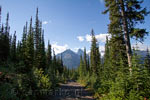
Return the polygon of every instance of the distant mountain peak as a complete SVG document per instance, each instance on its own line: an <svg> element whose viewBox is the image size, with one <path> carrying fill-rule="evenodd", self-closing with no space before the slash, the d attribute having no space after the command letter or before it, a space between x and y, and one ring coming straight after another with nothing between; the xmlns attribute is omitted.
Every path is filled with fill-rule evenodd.
<svg viewBox="0 0 150 100"><path fill-rule="evenodd" d="M82 49L78 49L78 50L79 51L75 52L70 49L69 49L65 50L65 51L61 53L56 55L57 57L61 57L62 55L63 64L69 68L71 69L72 68L77 68L79 66L80 62L80 55L84 56L82 55L84 55L84 51ZM136 51L137 54L141 55L142 59L141 57L142 61L146 55L146 51ZM101 51L101 55L103 52L102 58L103 60L104 51ZM90 54L88 54L86 55L90 57Z"/></svg>
<svg viewBox="0 0 150 100"><path fill-rule="evenodd" d="M71 52L76 53L70 49L68 49L63 52Z"/></svg>
<svg viewBox="0 0 150 100"><path fill-rule="evenodd" d="M84 54L84 51L82 49L78 49L77 53L79 56Z"/></svg>
<svg viewBox="0 0 150 100"><path fill-rule="evenodd" d="M60 57L62 55L63 64L69 68L71 69L72 68L77 68L79 66L80 60L80 56L76 53L70 49L68 49L63 52L57 55L57 57Z"/></svg>

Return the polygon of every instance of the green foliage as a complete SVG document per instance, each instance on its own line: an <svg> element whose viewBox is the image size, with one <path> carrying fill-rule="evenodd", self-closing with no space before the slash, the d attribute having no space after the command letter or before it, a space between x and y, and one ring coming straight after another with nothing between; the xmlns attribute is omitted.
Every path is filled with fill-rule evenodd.
<svg viewBox="0 0 150 100"><path fill-rule="evenodd" d="M29 28L27 24L24 26L22 40L16 43L16 31L12 37L9 33L10 26L9 25L9 13L7 16L5 25L0 25L0 89L0 97L4 100L40 100L47 96L44 94L40 94L43 90L46 91L54 90L60 82L67 82L67 80L77 80L88 88L91 88L95 93L97 98L101 100L143 100L143 98L150 99L149 94L150 96L150 57L148 49L147 51L147 55L145 59L144 64L141 64L140 56L139 56L134 52L132 56L132 70L129 74L128 65L128 61L127 57L128 53L127 46L128 46L130 50L130 40L128 44L126 38L124 35L128 34L131 38L142 41L144 40L144 36L148 34L145 29L135 28L137 23L143 23L146 15L150 13L146 9L141 7L141 1L135 0L105 0L105 5L107 9L104 13L109 12L109 16L110 22L108 29L108 31L111 35L110 41L107 36L105 48L104 63L101 62L101 56L99 50L99 45L94 34L94 31L91 32L92 39L90 55L90 59L88 58L86 53L86 49L84 49L84 57L81 56L80 61L80 65L77 70L75 69L69 69L63 65L62 58L56 58L55 52L53 50L53 57L50 43L48 41L48 50L45 49L44 32L42 28L42 21L39 20L38 15L38 7L36 13L35 26L32 26L32 19L31 17ZM1 15L1 6L0 8L0 17Z"/></svg>
<svg viewBox="0 0 150 100"><path fill-rule="evenodd" d="M125 69L125 67L120 68L122 67L120 65L119 69L121 69L117 71L116 74L115 80L107 81L106 79L104 80L99 81L99 84L97 81L98 87L95 88L96 92L97 93L99 94L99 98L102 100L143 100L145 98L149 99L149 89L150 91L149 84L148 85L150 76L149 78L148 70L144 68L142 64L140 64L140 57L134 52L132 59L132 75L127 72L126 74Z"/></svg>
<svg viewBox="0 0 150 100"><path fill-rule="evenodd" d="M100 69L99 68L101 64L100 55L99 51L99 47L95 36L94 33L94 32L93 28L91 32L92 38L91 50L90 55L90 60L91 74L93 74L94 73L98 75L99 74L99 70L96 69Z"/></svg>
<svg viewBox="0 0 150 100"><path fill-rule="evenodd" d="M147 50L147 54L144 60L144 66L148 71L150 75L150 56L148 48Z"/></svg>
<svg viewBox="0 0 150 100"><path fill-rule="evenodd" d="M143 100L143 97L139 95L137 91L135 90L131 90L129 93L129 95L128 100Z"/></svg>
<svg viewBox="0 0 150 100"><path fill-rule="evenodd" d="M9 28L10 28L9 23L9 12L7 15L5 26L2 24L2 26L0 26L0 64L5 64L8 60L8 59L10 52L9 53L10 47L10 41ZM0 11L0 15L1 17L1 13ZM0 8L1 10L1 6Z"/></svg>
<svg viewBox="0 0 150 100"><path fill-rule="evenodd" d="M79 73L81 80L84 78L86 70L86 68L83 61L82 56L81 54L80 60Z"/></svg>
<svg viewBox="0 0 150 100"><path fill-rule="evenodd" d="M44 75L44 71L41 69L39 69L35 68L33 74L34 72L34 75L36 82L38 88L43 89L47 89L47 90L51 88L52 83L50 81L50 77L48 75Z"/></svg>
<svg viewBox="0 0 150 100"><path fill-rule="evenodd" d="M4 100L12 100L13 99L18 100L20 99L16 96L15 92L13 92L14 87L15 86L9 83L0 83L0 98L2 98Z"/></svg>
<svg viewBox="0 0 150 100"><path fill-rule="evenodd" d="M64 72L69 70L63 65L62 59L57 59L54 52L54 56L52 59L51 46L48 42L48 50L45 49L44 32L42 28L42 22L39 20L38 15L38 9L37 9L35 25L33 28L32 23L32 18L31 16L29 28L28 27L27 22L23 29L23 33L22 40L17 43L16 42L16 32L14 33L13 38L9 34L9 14L7 14L7 17L5 26L1 25L0 26L0 97L4 100L14 100L12 99L19 100L39 100L43 99L48 96L46 93L42 93L40 92L53 91L57 87L59 82L63 82L68 79L69 72ZM0 15L1 13L1 7L0 9ZM77 75L73 75L74 78ZM13 94L11 94L11 91L13 91Z"/></svg>
<svg viewBox="0 0 150 100"><path fill-rule="evenodd" d="M88 86L90 87L88 88L94 88L95 82L96 84L98 77L97 79L97 75L93 74L90 76L89 74L87 78L86 76L87 81L86 81ZM89 78L88 79L88 77L89 77Z"/></svg>

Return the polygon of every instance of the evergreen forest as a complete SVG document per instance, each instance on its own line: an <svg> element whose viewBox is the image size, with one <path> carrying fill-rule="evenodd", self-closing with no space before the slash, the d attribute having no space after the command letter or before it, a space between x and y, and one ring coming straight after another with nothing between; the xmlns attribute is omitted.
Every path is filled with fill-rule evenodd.
<svg viewBox="0 0 150 100"><path fill-rule="evenodd" d="M24 24L21 41L17 39L16 31L13 33L10 32L11 27L9 23L9 13L7 13L6 20L4 23L1 19L2 18L1 14L3 10L0 6L0 100L56 100L51 98L53 94L60 86L60 84L65 84L70 81L74 81L82 85L88 90L92 91L93 99L82 99L85 100L150 100L150 53L147 47L147 54L143 61L137 51L139 51L138 47L132 47L131 39L134 39L139 42L144 42L145 37L149 36L149 30L144 29L136 26L138 24L143 24L145 20L145 17L149 15L148 9L141 6L144 1L142 0L104 0L105 4L105 11L101 12L104 14L108 14L110 22L108 26L108 32L111 37L106 37L105 52L102 58L99 48L99 43L95 35L94 29L91 30L91 37L92 37L89 56L87 53L86 47L84 47L84 54L80 56L80 64L77 69L73 68L71 69L64 65L63 62L62 57L57 57L54 50L51 45L49 40L47 46L44 38L44 30L42 24L42 22L39 17L39 10L41 9L36 8L36 15L34 16L35 20L34 21L32 17ZM71 100L77 100L75 99L68 99ZM58 99L61 100L66 100L64 99Z"/></svg>

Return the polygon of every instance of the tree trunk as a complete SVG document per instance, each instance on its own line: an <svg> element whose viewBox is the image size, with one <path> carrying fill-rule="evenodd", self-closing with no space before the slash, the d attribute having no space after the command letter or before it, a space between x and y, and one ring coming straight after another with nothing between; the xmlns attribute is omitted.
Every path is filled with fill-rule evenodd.
<svg viewBox="0 0 150 100"><path fill-rule="evenodd" d="M124 1L123 0L119 0L121 1L121 12L123 24L124 33L125 37L126 51L127 56L128 58L128 62L130 74L132 74L132 70L131 65L132 65L131 60L132 53L131 49L131 45L130 40L128 29L128 25L126 17L125 9L124 5Z"/></svg>

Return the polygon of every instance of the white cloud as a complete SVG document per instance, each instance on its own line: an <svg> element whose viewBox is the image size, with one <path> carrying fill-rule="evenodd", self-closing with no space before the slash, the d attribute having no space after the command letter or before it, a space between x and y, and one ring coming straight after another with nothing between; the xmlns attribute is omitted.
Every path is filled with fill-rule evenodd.
<svg viewBox="0 0 150 100"><path fill-rule="evenodd" d="M99 48L100 51L105 51L105 46L104 45L100 45Z"/></svg>
<svg viewBox="0 0 150 100"><path fill-rule="evenodd" d="M106 37L107 35L109 39L110 37L110 35L106 33L105 34L101 34L95 35L96 39L100 42L101 42L105 43L106 41ZM87 34L86 37L85 35L86 41L91 42L92 38L91 35Z"/></svg>
<svg viewBox="0 0 150 100"><path fill-rule="evenodd" d="M107 33L102 33L104 34L101 33L96 35L95 36L98 42L105 43L106 41L106 40L107 35L109 40L111 37L111 35ZM88 34L87 34L84 36L81 37L88 42L91 42L92 38L92 36ZM103 55L104 57L105 46L106 45L99 45L99 49L102 57ZM89 55L90 51L90 50L88 50L87 52ZM76 51L77 51L78 48L77 48L75 49L73 50ZM81 36L78 36L78 40L79 38ZM82 40L80 41L79 39L80 43Z"/></svg>
<svg viewBox="0 0 150 100"><path fill-rule="evenodd" d="M87 34L86 37L85 35L86 41L91 42L92 38L91 35Z"/></svg>
<svg viewBox="0 0 150 100"><path fill-rule="evenodd" d="M90 55L90 50L87 50L87 54Z"/></svg>
<svg viewBox="0 0 150 100"><path fill-rule="evenodd" d="M150 46L149 46L145 44L139 43L135 44L137 43L133 44L132 45L132 49L134 46L135 50L137 47L138 50L142 50L146 51L148 47L149 51L150 50Z"/></svg>
<svg viewBox="0 0 150 100"><path fill-rule="evenodd" d="M48 24L48 21L43 21L42 24L44 25Z"/></svg>
<svg viewBox="0 0 150 100"><path fill-rule="evenodd" d="M105 46L104 45L100 45L99 47L99 51L100 51L102 58L104 56L105 50Z"/></svg>
<svg viewBox="0 0 150 100"><path fill-rule="evenodd" d="M53 23L52 22L51 20L47 21L43 21L42 24L45 25L49 23Z"/></svg>
<svg viewBox="0 0 150 100"><path fill-rule="evenodd" d="M76 47L76 48L70 50L72 50L77 53L77 51L81 48Z"/></svg>
<svg viewBox="0 0 150 100"><path fill-rule="evenodd" d="M84 47L78 48L80 47L76 47L72 49L71 50L77 53L79 49L80 49L84 51Z"/></svg>
<svg viewBox="0 0 150 100"><path fill-rule="evenodd" d="M110 37L109 36L109 34L100 34L95 36L98 41L105 43L106 41L106 36Z"/></svg>
<svg viewBox="0 0 150 100"><path fill-rule="evenodd" d="M55 53L56 54L60 53L64 51L70 47L66 44L64 45L58 45L58 43L56 42L52 44L52 48L54 49Z"/></svg>
<svg viewBox="0 0 150 100"><path fill-rule="evenodd" d="M79 36L77 37L80 42L83 42L84 41L84 37L83 36Z"/></svg>

